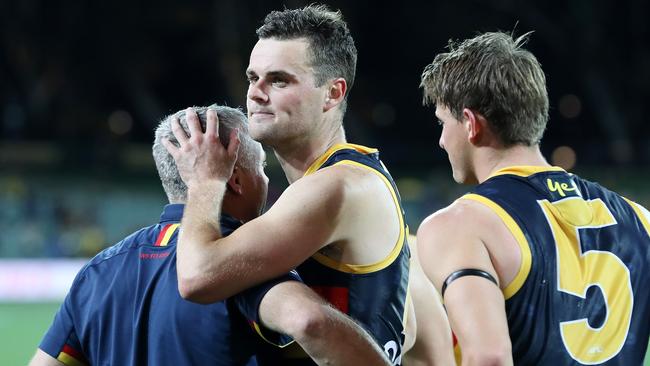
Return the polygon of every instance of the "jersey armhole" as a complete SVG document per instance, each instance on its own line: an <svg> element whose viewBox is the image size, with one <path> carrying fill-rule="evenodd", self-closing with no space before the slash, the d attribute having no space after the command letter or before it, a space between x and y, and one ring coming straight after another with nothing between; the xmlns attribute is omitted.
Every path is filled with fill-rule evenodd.
<svg viewBox="0 0 650 366"><path fill-rule="evenodd" d="M385 258L375 263L363 265L350 264L338 262L320 253L315 253L312 258L323 265L341 272L356 274L365 274L377 272L391 265L399 256L405 243L408 229L405 224L401 206L397 195L392 185L382 173L373 168L355 161L349 160L342 160L331 166L344 165L349 165L362 168L372 172L378 176L384 183L388 189L395 205L399 222L399 233L398 238L393 248Z"/></svg>
<svg viewBox="0 0 650 366"><path fill-rule="evenodd" d="M499 205L493 201L481 195L471 193L463 196L459 199L466 199L478 202L486 206L496 213L506 226L515 239L520 249L521 255L521 261L519 269L512 281L502 290L504 297L507 300L516 294L522 287L530 272L532 261L532 257L529 243L520 227L512 217Z"/></svg>

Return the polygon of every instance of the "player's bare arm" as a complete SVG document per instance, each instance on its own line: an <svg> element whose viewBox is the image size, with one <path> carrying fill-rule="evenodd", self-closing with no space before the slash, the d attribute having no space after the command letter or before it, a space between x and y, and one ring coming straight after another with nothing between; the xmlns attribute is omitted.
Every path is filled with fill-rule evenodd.
<svg viewBox="0 0 650 366"><path fill-rule="evenodd" d="M265 280L273 278L294 268L323 247L330 246L330 254L354 264L370 264L382 259L390 252L399 235L397 211L391 200L369 199L391 194L382 181L371 172L354 166L340 165L327 168L300 179L291 185L268 212L244 225L226 238L222 238L218 225L219 208L226 188L225 177L230 174L231 164L216 164L217 160L235 160L233 156L223 146L215 147L209 145L220 145L218 139L206 135L216 130L216 116L208 116L205 138L187 138L179 126L175 131L181 147L168 146L188 187L188 198L179 239L177 265L180 295L198 302L213 302L230 296ZM379 222L393 222L394 232L380 232L372 228ZM187 118L192 136L202 134L197 121ZM362 250L361 244L367 242L377 243L377 251Z"/></svg>
<svg viewBox="0 0 650 366"><path fill-rule="evenodd" d="M260 305L259 312L262 323L270 329L292 336L295 340L318 365L325 365L353 366L360 365L386 365L390 364L372 337L351 319L331 306L318 295L301 282L288 281L275 286L265 295Z"/></svg>
<svg viewBox="0 0 650 366"><path fill-rule="evenodd" d="M447 208L436 213L425 220L418 230L418 246L423 269L438 290L442 292L443 284L450 275L464 269L471 269L486 272L498 283L496 284L486 278L474 275L462 276L447 284L443 297L451 326L458 340L462 356L462 365L512 365L511 347L505 311L505 302L500 286L503 279L499 278L481 230L499 225L481 209L479 203L459 200ZM484 226L487 220L493 226Z"/></svg>
<svg viewBox="0 0 650 366"><path fill-rule="evenodd" d="M411 254L409 281L409 291L411 298L413 314L409 314L409 324L411 318L415 318L416 327L415 334L411 335L407 333L407 340L411 337L416 338L409 349L405 343L405 353L403 359L403 366L451 365L455 364L451 331L446 313L437 290L433 286L427 278L420 264L415 236L411 235L409 239Z"/></svg>
<svg viewBox="0 0 650 366"><path fill-rule="evenodd" d="M339 214L342 191L331 185L327 184L329 180L312 178L293 184L267 213L241 227L227 237L222 238L216 226L211 224L207 218L215 216L215 211L210 211L214 206L210 198L200 196L196 199L192 196L193 188L189 188L188 201L183 221L183 230L179 237L177 267L181 295L193 301L210 302L225 298L270 278L276 277L294 268L319 249L332 240L335 233L335 221ZM317 189L320 195L314 197L312 189Z"/></svg>

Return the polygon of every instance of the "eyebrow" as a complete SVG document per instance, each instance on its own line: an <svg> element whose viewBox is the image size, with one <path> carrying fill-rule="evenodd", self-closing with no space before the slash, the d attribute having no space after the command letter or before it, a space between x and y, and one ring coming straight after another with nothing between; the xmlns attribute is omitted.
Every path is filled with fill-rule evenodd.
<svg viewBox="0 0 650 366"><path fill-rule="evenodd" d="M276 71L271 71L267 72L265 77L268 78L282 78L290 80L297 80L297 79L296 75L290 73L285 71L278 70ZM246 75L249 76L258 76L256 72L250 69L246 71Z"/></svg>
<svg viewBox="0 0 650 366"><path fill-rule="evenodd" d="M296 76L290 73L283 71L271 71L267 73L267 77L276 77L288 79L293 80L297 79L296 78Z"/></svg>

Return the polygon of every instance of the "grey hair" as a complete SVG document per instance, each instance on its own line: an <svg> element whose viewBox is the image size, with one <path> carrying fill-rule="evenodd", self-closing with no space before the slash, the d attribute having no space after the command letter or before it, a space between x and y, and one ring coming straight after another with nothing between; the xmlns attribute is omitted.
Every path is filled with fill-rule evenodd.
<svg viewBox="0 0 650 366"><path fill-rule="evenodd" d="M178 142L172 133L171 122L173 118L178 118L182 127L189 137L190 133L187 124L185 109L181 110L162 119L155 131L155 137L152 149L153 156L163 188L170 202L185 202L187 198L187 187L181 178L174 160L163 145L162 140L167 139L177 146L179 146ZM205 131L208 110L216 110L219 120L219 135L222 143L227 147L231 131L235 129L239 130L240 145L236 164L247 169L255 169L260 163L262 146L250 137L248 130L248 123L246 117L241 110L216 104L205 107L193 107L199 118L203 131Z"/></svg>
<svg viewBox="0 0 650 366"><path fill-rule="evenodd" d="M466 40L461 43L449 42L449 52L438 54L432 63L424 69L420 85L424 90L424 104L435 103L448 107L455 118L461 121L463 108L468 108L483 115L492 131L496 134L505 146L520 144L529 146L539 144L547 124L549 104L545 76L538 61L533 54L522 47L532 32L527 33L514 40L512 35L501 32L488 32Z"/></svg>

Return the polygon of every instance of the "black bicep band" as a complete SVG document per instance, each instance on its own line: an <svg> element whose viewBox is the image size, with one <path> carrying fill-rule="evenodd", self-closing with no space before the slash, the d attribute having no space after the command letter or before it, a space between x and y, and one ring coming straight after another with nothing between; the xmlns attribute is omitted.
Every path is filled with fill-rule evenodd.
<svg viewBox="0 0 650 366"><path fill-rule="evenodd" d="M485 271L477 269L462 269L454 272L449 275L444 282L441 291L441 296L444 297L445 292L448 285L459 278L466 276L476 276L484 278L492 282L498 286L498 282L491 274Z"/></svg>

